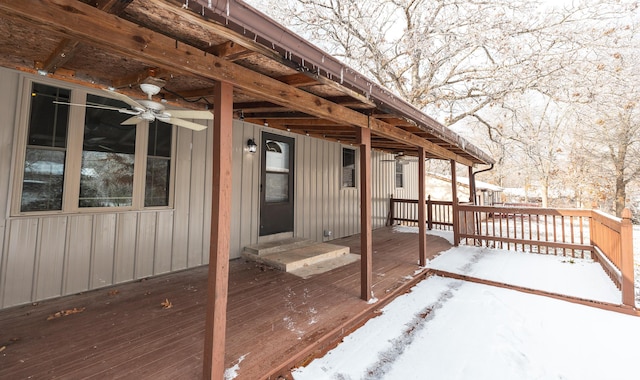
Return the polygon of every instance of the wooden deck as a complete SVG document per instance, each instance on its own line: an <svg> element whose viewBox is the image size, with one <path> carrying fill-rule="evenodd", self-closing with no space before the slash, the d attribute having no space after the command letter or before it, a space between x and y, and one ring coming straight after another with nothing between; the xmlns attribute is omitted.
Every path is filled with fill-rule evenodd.
<svg viewBox="0 0 640 380"><path fill-rule="evenodd" d="M194 269L80 294L0 311L0 379L201 379L206 290L206 267ZM288 375L290 368L335 345L344 334L356 328L377 312L381 307L421 279L425 274L418 274L418 238L415 234L395 232L391 227L373 231L373 288L377 303L369 304L359 299L360 285L359 262L305 279L243 260L230 261L230 272L226 356L226 368L237 366L237 379L277 378ZM427 244L430 257L451 246L444 239L429 235ZM351 247L352 252L359 253L359 235L333 241ZM75 308L85 311L47 319L57 312ZM166 309L161 305L166 299L173 305Z"/></svg>

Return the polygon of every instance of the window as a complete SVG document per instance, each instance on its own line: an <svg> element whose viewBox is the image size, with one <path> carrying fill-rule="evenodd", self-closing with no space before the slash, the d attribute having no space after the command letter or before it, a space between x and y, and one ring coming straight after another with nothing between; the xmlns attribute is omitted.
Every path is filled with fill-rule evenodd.
<svg viewBox="0 0 640 380"><path fill-rule="evenodd" d="M402 162L398 160L395 160L395 187L398 188L403 188L404 186L404 166Z"/></svg>
<svg viewBox="0 0 640 380"><path fill-rule="evenodd" d="M80 187L79 207L112 207L131 206L133 197L133 187L136 129L136 125L121 125L130 115L105 109L86 107L85 116ZM89 94L87 98L87 105L123 108L128 108L127 104L120 101Z"/></svg>
<svg viewBox="0 0 640 380"><path fill-rule="evenodd" d="M343 148L342 155L342 187L355 187L355 150L346 148Z"/></svg>
<svg viewBox="0 0 640 380"><path fill-rule="evenodd" d="M22 185L20 208L21 212L62 210L64 170L65 166L68 124L69 118L69 106L56 102L70 102L70 90L58 88L42 84L34 83L31 88L30 113Z"/></svg>
<svg viewBox="0 0 640 380"><path fill-rule="evenodd" d="M24 148L24 165L16 165L15 196L12 211L17 212L76 212L83 209L102 208L116 208L139 209L146 207L171 207L171 183L174 126L160 121L147 122L141 121L134 125L121 125L133 115L117 111L131 108L122 101L88 93L84 90L60 88L53 84L38 83L25 81L25 108L23 112L27 112L19 144ZM69 104L85 103L78 106Z"/></svg>
<svg viewBox="0 0 640 380"><path fill-rule="evenodd" d="M150 124L149 130L146 174L145 197L144 203L145 207L160 206L169 206L169 196L171 160L172 136L172 125L156 120Z"/></svg>

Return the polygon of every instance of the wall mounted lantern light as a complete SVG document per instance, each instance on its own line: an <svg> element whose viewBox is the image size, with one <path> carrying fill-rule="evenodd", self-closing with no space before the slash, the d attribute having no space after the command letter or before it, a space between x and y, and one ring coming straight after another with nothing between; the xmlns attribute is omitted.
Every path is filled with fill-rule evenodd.
<svg viewBox="0 0 640 380"><path fill-rule="evenodd" d="M249 139L247 142L247 146L246 147L247 151L251 153L255 153L257 150L257 145L253 139Z"/></svg>

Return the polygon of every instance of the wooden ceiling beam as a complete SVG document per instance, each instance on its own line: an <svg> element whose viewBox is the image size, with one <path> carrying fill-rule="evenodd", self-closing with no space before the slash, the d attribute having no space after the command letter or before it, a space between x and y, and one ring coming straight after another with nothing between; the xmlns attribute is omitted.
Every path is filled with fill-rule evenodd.
<svg viewBox="0 0 640 380"><path fill-rule="evenodd" d="M140 72L129 76L128 76L115 79L111 81L111 86L117 89L120 88L129 87L140 84L144 80L149 77L161 78L170 76L170 73L166 70L161 69L157 68L148 68Z"/></svg>
<svg viewBox="0 0 640 380"><path fill-rule="evenodd" d="M275 103L264 101L260 101L256 102L250 102L234 103L234 110L242 110L246 112L272 112L275 110L281 111L286 110L282 106Z"/></svg>
<svg viewBox="0 0 640 380"><path fill-rule="evenodd" d="M277 77L276 79L280 81L296 88L310 86L319 85L320 83L316 79L302 73L293 74Z"/></svg>
<svg viewBox="0 0 640 380"><path fill-rule="evenodd" d="M213 87L209 87L198 89L186 91L180 91L178 95L169 93L164 94L166 100L172 100L180 98L186 99L203 98L210 98L214 96L215 87L211 86Z"/></svg>
<svg viewBox="0 0 640 380"><path fill-rule="evenodd" d="M259 54L233 41L228 41L221 44L217 45L205 50L207 52L230 61L234 61L246 58L257 54Z"/></svg>
<svg viewBox="0 0 640 380"><path fill-rule="evenodd" d="M474 165L472 161L417 136L376 119L339 105L218 57L204 54L203 51L185 44L177 44L174 39L141 27L129 21L105 13L83 3L71 0L26 0L22 1L0 0L0 9L8 16L15 16L33 22L40 28L63 34L70 38L82 40L123 56L163 68L213 80L227 82L239 87L249 93L289 108L296 109L301 112L341 123L346 123L358 128L369 128L375 133L408 145L421 146L428 152L470 166ZM211 28L215 23L207 23ZM95 33L96 28L102 32Z"/></svg>
<svg viewBox="0 0 640 380"><path fill-rule="evenodd" d="M59 68L63 66L73 58L76 49L80 42L77 40L65 38L60 42L46 60L42 62L36 62L35 66L37 70L42 70L48 73L54 73ZM95 5L97 9L113 14L120 15L124 10L133 0L98 0Z"/></svg>

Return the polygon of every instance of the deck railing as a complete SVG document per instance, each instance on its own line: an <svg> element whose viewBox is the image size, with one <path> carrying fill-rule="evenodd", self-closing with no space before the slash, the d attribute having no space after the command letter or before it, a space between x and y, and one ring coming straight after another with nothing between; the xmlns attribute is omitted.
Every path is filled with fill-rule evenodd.
<svg viewBox="0 0 640 380"><path fill-rule="evenodd" d="M386 225L391 225L398 224L410 226L417 226L418 222L418 200L390 198L389 218ZM426 201L427 209L427 228L430 230L434 229L453 230L453 206L452 202L442 201L432 201L429 196Z"/></svg>
<svg viewBox="0 0 640 380"><path fill-rule="evenodd" d="M549 254L574 258L589 258L599 262L605 271L622 291L622 301L624 305L635 307L635 300L631 213L625 209L622 218L614 217L596 210L572 209L559 209L532 207L480 206L442 201L433 201L427 199L427 229L437 228L453 230L455 238L472 245L543 254ZM392 198L390 203L389 224L418 225L418 200Z"/></svg>

